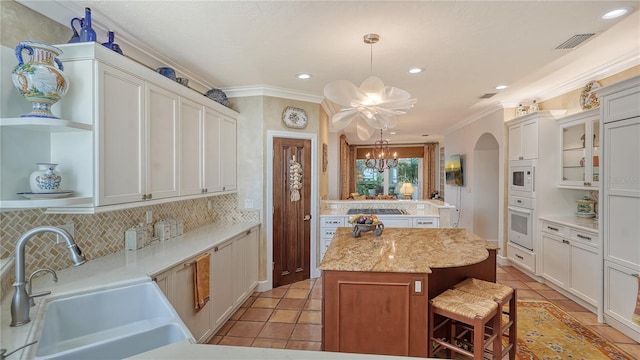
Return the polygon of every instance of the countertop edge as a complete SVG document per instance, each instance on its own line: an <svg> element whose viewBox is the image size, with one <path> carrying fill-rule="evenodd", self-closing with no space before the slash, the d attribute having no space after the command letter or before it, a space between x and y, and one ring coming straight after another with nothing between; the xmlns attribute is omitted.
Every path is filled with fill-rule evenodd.
<svg viewBox="0 0 640 360"><path fill-rule="evenodd" d="M179 263L229 240L256 226L261 226L261 222L236 222L235 223L215 222L192 230L179 237L162 242L158 242L136 251L123 251L90 260L81 266L67 268L57 271L59 281L55 283L45 276L34 279L34 289L51 291L51 295L36 299L36 306L31 308L31 323L18 327L10 327L11 316L10 311L12 296L8 294L2 298L0 310L0 330L2 334L0 345L10 352L36 338L43 316L43 304L54 299L116 287L151 281L151 275L170 269ZM12 355L16 359L30 359L31 350L27 348L19 351Z"/></svg>

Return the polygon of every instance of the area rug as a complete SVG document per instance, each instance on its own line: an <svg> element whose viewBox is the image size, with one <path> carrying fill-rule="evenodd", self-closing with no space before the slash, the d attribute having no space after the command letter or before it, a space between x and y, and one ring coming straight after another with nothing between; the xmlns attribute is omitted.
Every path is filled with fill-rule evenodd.
<svg viewBox="0 0 640 360"><path fill-rule="evenodd" d="M633 360L634 358L623 351L607 340L583 325L573 317L551 303L544 301L518 301L518 330L517 359L522 360L570 359L575 360L596 360L600 359Z"/></svg>

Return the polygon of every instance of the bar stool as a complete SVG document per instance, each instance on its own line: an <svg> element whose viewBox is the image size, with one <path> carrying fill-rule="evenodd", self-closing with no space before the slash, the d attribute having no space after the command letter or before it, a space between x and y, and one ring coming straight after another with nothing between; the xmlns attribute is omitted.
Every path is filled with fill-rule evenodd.
<svg viewBox="0 0 640 360"><path fill-rule="evenodd" d="M470 293L455 289L450 289L439 295L430 301L429 312L429 336L428 357L433 357L437 352L446 349L449 356L449 350L460 354L471 357L475 360L482 360L486 347L493 345L499 336L496 332L489 334L485 332L485 328L495 329L500 328L498 319L502 316L498 313L498 306L496 302ZM448 338L435 338L435 333L442 327L446 328ZM471 331L473 332L473 341L464 340L464 336ZM434 323L437 314L445 318L438 325ZM464 348L473 345L473 352ZM462 328L460 332L458 327Z"/></svg>
<svg viewBox="0 0 640 360"><path fill-rule="evenodd" d="M468 278L454 286L454 289L469 293L486 299L495 301L498 306L498 314L501 314L498 318L498 325L494 328L500 331L493 331L498 335L495 340L493 348L493 354L500 354L499 358L494 355L495 359L501 359L509 352L509 360L514 360L516 355L517 327L517 302L516 289L504 285L472 278ZM503 348L502 343L502 337L508 330L508 344ZM509 319L503 324L502 314L507 314Z"/></svg>

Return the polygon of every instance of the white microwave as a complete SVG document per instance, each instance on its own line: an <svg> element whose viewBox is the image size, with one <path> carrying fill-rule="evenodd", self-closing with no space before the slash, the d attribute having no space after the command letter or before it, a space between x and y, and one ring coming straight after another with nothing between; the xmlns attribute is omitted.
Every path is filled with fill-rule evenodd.
<svg viewBox="0 0 640 360"><path fill-rule="evenodd" d="M535 194L535 172L536 164L535 160L518 160L510 162L509 171L509 185L510 195L515 195L533 198Z"/></svg>

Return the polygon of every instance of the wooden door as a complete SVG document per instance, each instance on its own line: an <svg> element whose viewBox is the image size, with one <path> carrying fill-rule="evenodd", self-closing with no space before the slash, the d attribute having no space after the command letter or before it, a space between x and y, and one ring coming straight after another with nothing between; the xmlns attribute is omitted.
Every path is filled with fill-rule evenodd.
<svg viewBox="0 0 640 360"><path fill-rule="evenodd" d="M311 188L311 141L302 139L274 138L273 181L273 286L276 287L310 278L310 252ZM295 155L295 160L302 166L302 188L298 190L300 197L298 201L292 201L292 193L290 177L290 162Z"/></svg>

